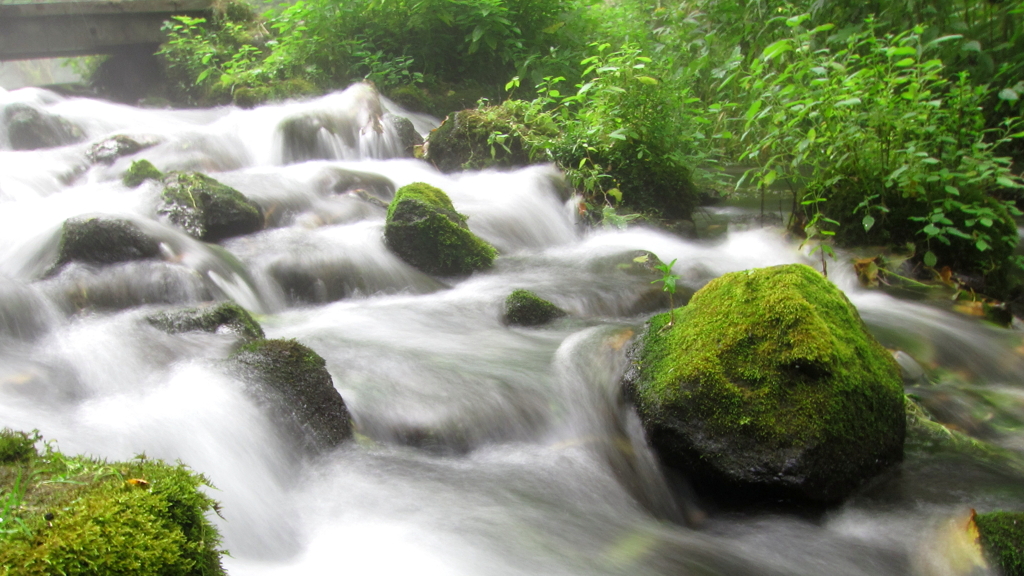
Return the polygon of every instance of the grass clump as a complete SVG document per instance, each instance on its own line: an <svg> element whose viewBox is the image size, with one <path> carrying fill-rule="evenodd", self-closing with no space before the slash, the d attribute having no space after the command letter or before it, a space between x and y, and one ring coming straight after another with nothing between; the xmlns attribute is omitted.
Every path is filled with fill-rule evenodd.
<svg viewBox="0 0 1024 576"><path fill-rule="evenodd" d="M129 462L108 462L83 456L66 456L47 444L43 453L25 451L26 442L39 440L39 436L3 430L1 444L18 446L19 460L0 463L0 489L3 518L0 525L0 575L152 574L189 576L225 574L220 564L219 533L205 516L218 505L200 489L211 484L208 479L180 464L172 465L143 457Z"/></svg>

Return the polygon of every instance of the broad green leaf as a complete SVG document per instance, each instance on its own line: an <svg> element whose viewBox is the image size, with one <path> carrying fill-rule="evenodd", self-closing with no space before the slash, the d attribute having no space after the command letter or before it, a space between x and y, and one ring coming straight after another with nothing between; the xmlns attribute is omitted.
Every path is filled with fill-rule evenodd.
<svg viewBox="0 0 1024 576"><path fill-rule="evenodd" d="M836 25L829 23L827 24L820 25L810 31L810 34L815 34L820 32L824 32L832 30Z"/></svg>
<svg viewBox="0 0 1024 576"><path fill-rule="evenodd" d="M658 84L658 80L652 77L648 76L638 76L635 78L643 84L652 86Z"/></svg>
<svg viewBox="0 0 1024 576"><path fill-rule="evenodd" d="M979 221L983 226L987 227L991 227L993 224L993 220L989 218L985 218L983 217L979 219Z"/></svg>
<svg viewBox="0 0 1024 576"><path fill-rule="evenodd" d="M982 48L980 42L973 40L962 44L961 50L969 52L981 52Z"/></svg>
<svg viewBox="0 0 1024 576"><path fill-rule="evenodd" d="M948 185L944 187L946 192L955 196L959 196L959 191L956 187Z"/></svg>
<svg viewBox="0 0 1024 576"><path fill-rule="evenodd" d="M950 40L959 39L963 38L963 36L959 34L952 35L948 35L937 38L933 40L926 44L925 49L928 49Z"/></svg>
<svg viewBox="0 0 1024 576"><path fill-rule="evenodd" d="M756 100L752 102L746 113L746 117L748 121L753 119L754 117L762 107L762 100Z"/></svg>
<svg viewBox="0 0 1024 576"><path fill-rule="evenodd" d="M998 184L1002 186L1010 188L1015 188L1020 186L1009 178L1004 176L1001 176L996 179Z"/></svg>
<svg viewBox="0 0 1024 576"><path fill-rule="evenodd" d="M862 223L866 232L870 230L873 226L876 220L872 216L868 215L863 218Z"/></svg>
<svg viewBox="0 0 1024 576"><path fill-rule="evenodd" d="M772 44L765 48L762 53L762 59L766 60L770 60L786 52L791 51L793 48L788 39L783 39Z"/></svg>
<svg viewBox="0 0 1024 576"><path fill-rule="evenodd" d="M615 199L616 203L621 203L622 199L622 192L617 188L613 188L607 191L607 193L610 196Z"/></svg>
<svg viewBox="0 0 1024 576"><path fill-rule="evenodd" d="M911 66L916 63L916 59L907 57L899 61L895 64L898 67L906 67Z"/></svg>
<svg viewBox="0 0 1024 576"><path fill-rule="evenodd" d="M863 103L859 97L854 97L847 99L843 100L836 103L835 106L840 107L856 105Z"/></svg>
<svg viewBox="0 0 1024 576"><path fill-rule="evenodd" d="M935 236L941 233L940 229L939 229L933 224L929 224L924 227L922 231L930 236Z"/></svg>
<svg viewBox="0 0 1024 576"><path fill-rule="evenodd" d="M984 240L979 238L975 244L978 250L983 252L989 248L990 248L989 244Z"/></svg>
<svg viewBox="0 0 1024 576"><path fill-rule="evenodd" d="M934 267L937 263L937 258L935 254L931 251L927 251L924 256L923 260L925 265L929 267Z"/></svg>
<svg viewBox="0 0 1024 576"><path fill-rule="evenodd" d="M901 56L916 56L917 52L916 48L908 46L903 46L899 47L892 47L886 50L886 54L890 57Z"/></svg>
<svg viewBox="0 0 1024 576"><path fill-rule="evenodd" d="M777 177L777 172L774 170L770 170L765 176L763 180L764 186L769 186L775 181Z"/></svg>

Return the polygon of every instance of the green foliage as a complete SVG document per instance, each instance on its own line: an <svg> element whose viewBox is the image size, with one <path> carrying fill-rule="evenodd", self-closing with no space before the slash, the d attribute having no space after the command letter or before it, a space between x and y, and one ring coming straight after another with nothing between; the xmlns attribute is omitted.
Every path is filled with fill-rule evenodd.
<svg viewBox="0 0 1024 576"><path fill-rule="evenodd" d="M40 438L37 431L31 434L15 431L4 427L0 432L0 464L10 464L24 462L28 461L32 457L36 455L36 451L34 445Z"/></svg>
<svg viewBox="0 0 1024 576"><path fill-rule="evenodd" d="M0 505L3 519L0 523L0 575L83 574L125 574L209 575L224 574L220 564L219 535L204 515L217 506L200 488L209 485L208 479L182 466L141 459L129 462L110 463L79 456L66 456L47 443L44 454L36 454L26 462L0 464Z"/></svg>
<svg viewBox="0 0 1024 576"><path fill-rule="evenodd" d="M676 283L680 276L672 274L672 268L678 259L673 259L673 261L667 264L660 262L654 265L655 269L662 273L662 277L650 282L653 284L660 283L664 291L668 293L670 302L669 317L669 321L665 326L667 327L674 325L674 313L675 309L674 302L674 295L676 291Z"/></svg>
<svg viewBox="0 0 1024 576"><path fill-rule="evenodd" d="M1022 189L1021 180L1011 172L1009 159L996 155L996 149L1021 136L1016 120L995 129L986 129L982 106L987 88L972 85L964 72L950 80L941 61L930 56L949 37L923 42L921 27L898 34L876 34L869 19L866 32L827 37L834 27L828 24L805 30L807 15L785 19L793 34L764 48L760 57L752 62L739 84L752 95L741 122L747 147L741 158L756 161L760 167L747 173L759 187L767 187L777 180L806 181L807 191L802 200L807 238L826 238L841 230L843 241L863 239L876 225L916 243L930 265L936 265L938 253L953 267L989 272L1000 266L1016 246L1017 234L1006 214L1017 213L1011 203L994 202L989 195L1000 189ZM837 209L830 209L831 201L845 195ZM1011 224L1010 228L995 225L1000 221Z"/></svg>

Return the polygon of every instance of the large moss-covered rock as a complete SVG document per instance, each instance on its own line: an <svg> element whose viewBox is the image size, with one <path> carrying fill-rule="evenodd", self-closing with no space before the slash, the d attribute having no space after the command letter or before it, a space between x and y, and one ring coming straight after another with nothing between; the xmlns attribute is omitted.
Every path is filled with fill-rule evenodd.
<svg viewBox="0 0 1024 576"><path fill-rule="evenodd" d="M264 217L262 208L239 192L200 172L171 173L164 180L165 187L162 194L163 204L158 211L190 235L198 239L212 242L231 237L254 232L263 229Z"/></svg>
<svg viewBox="0 0 1024 576"><path fill-rule="evenodd" d="M7 127L7 132L11 147L15 150L33 150L57 147L74 143L82 140L84 136L80 128L63 118L40 110L32 106L21 103L15 103L7 106L4 110L3 120Z"/></svg>
<svg viewBox="0 0 1024 576"><path fill-rule="evenodd" d="M220 562L219 533L207 517L218 505L202 491L210 481L181 464L170 465L157 460L135 460L128 462L108 462L80 456L67 456L50 449L40 455L32 445L40 438L4 429L0 434L0 452L8 443L18 446L17 458L0 458L0 493L15 506L5 507L0 526L4 533L0 551L0 575L159 574L189 576L215 576L225 574Z"/></svg>
<svg viewBox="0 0 1024 576"><path fill-rule="evenodd" d="M255 340L264 338L264 333L261 326L256 322L248 311L233 302L227 302L216 305L164 312L147 317L147 321L154 326L171 334L196 331L215 332L226 330L234 333L247 340Z"/></svg>
<svg viewBox="0 0 1024 576"><path fill-rule="evenodd" d="M293 340L256 340L240 348L231 359L235 370L249 385L248 391L268 410L272 418L306 451L315 452L333 447L353 435L350 415L341 396L334 387L324 359L307 347Z"/></svg>
<svg viewBox="0 0 1024 576"><path fill-rule="evenodd" d="M626 388L638 408L652 445L665 464L684 470L701 490L723 501L782 500L804 503L835 503L848 495L864 481L901 459L906 425L900 370L890 354L867 332L857 312L842 293L809 266L789 265L727 274L697 292L688 306L676 311L674 325L666 329L668 313L654 317L631 351L632 365L625 378Z"/></svg>
<svg viewBox="0 0 1024 576"><path fill-rule="evenodd" d="M465 217L457 212L446 194L439 189L424 183L413 183L399 189L389 206L385 228L385 238L387 246L405 261L428 274L447 275L464 275L490 266L496 254L496 249L469 231Z"/></svg>
<svg viewBox="0 0 1024 576"><path fill-rule="evenodd" d="M527 290L517 288L506 298L503 318L506 324L524 326L534 326L544 324L557 318L565 316L565 312L550 302Z"/></svg>
<svg viewBox="0 0 1024 576"><path fill-rule="evenodd" d="M975 522L978 528L982 548L994 563L1001 568L1001 573L1005 576L1024 576L1024 512L1010 512L999 511L975 515Z"/></svg>
<svg viewBox="0 0 1024 576"><path fill-rule="evenodd" d="M530 163L529 154L519 132L527 129L521 116L514 113L510 106L492 106L484 108L462 110L449 115L440 126L428 135L425 159L442 171L447 173L470 169L501 168L524 166ZM488 142L494 133L508 135L502 144Z"/></svg>
<svg viewBox="0 0 1024 576"><path fill-rule="evenodd" d="M78 262L101 265L156 258L160 255L159 243L147 235L131 220L109 217L91 217L89 218L74 218L64 221L58 257L54 270L70 262Z"/></svg>

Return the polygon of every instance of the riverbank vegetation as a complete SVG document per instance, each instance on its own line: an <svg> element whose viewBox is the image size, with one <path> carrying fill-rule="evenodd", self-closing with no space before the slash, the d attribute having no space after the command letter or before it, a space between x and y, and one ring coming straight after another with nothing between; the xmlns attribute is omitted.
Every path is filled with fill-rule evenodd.
<svg viewBox="0 0 1024 576"><path fill-rule="evenodd" d="M597 215L636 210L654 218L690 218L701 201L743 188L759 193L781 189L793 194L789 230L829 254L834 246L883 246L911 264L899 270L882 268L874 277L941 280L966 292L984 292L1007 299L1020 298L1019 280L1024 262L1016 252L1023 185L1019 175L1024 152L1024 2L877 2L854 6L841 1L719 0L593 2L586 0L404 0L392 2L305 0L281 4L260 14L250 5L234 0L222 3L211 19L179 18L167 24L170 39L161 49L179 100L203 105L232 102L247 106L270 100L318 94L364 80L404 107L442 117L459 109L478 108L503 121L485 140L492 158L515 150L535 162L556 161ZM741 179L726 178L723 166L747 167Z"/></svg>

